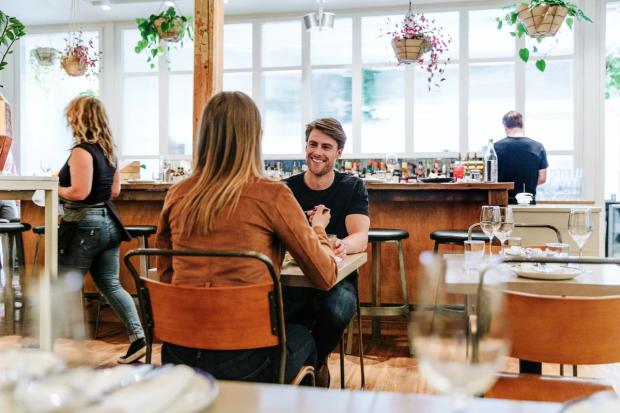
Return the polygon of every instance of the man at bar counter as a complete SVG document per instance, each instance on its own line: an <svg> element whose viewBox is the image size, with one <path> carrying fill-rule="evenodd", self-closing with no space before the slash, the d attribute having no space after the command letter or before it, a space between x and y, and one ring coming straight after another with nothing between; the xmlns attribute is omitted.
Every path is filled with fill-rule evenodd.
<svg viewBox="0 0 620 413"><path fill-rule="evenodd" d="M325 232L338 236L332 245L335 254L342 258L347 254L362 252L367 248L369 224L368 194L362 179L334 170L335 161L340 158L346 141L346 135L339 121L332 118L316 119L308 125L305 132L306 140L306 160L308 168L306 172L292 176L285 181L309 218L313 216L316 206L323 205L331 210L331 219ZM329 371L327 367L327 358L338 344L343 332L356 312L358 272L354 272L327 292L316 289L297 287L284 287L284 303L287 321L310 323L317 347L317 385L329 388Z"/></svg>
<svg viewBox="0 0 620 413"><path fill-rule="evenodd" d="M509 204L516 204L516 194L521 192L532 193L534 205L537 186L546 183L548 163L545 149L542 144L525 136L523 125L523 116L519 112L511 111L504 115L503 121L506 137L494 144L498 159L498 181L503 182L514 182L514 189L509 191Z"/></svg>

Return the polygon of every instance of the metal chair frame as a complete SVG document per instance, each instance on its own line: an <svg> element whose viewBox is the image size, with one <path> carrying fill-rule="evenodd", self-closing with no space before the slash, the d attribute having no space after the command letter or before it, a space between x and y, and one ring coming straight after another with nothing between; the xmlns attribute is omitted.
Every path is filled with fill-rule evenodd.
<svg viewBox="0 0 620 413"><path fill-rule="evenodd" d="M152 345L154 337L154 322L148 289L130 259L135 256L162 256L171 257L175 256L248 258L262 262L266 266L273 283L273 298L270 302L272 322L272 332L278 336L278 346L280 353L280 362L278 380L280 384L284 383L286 363L286 344L285 321L283 309L282 287L278 276L269 257L261 253L250 251L221 251L173 250L150 248L139 248L127 252L124 258L125 263L133 278L138 295L142 317L144 321L147 346L147 363L151 362ZM312 371L311 376L314 382L314 375Z"/></svg>

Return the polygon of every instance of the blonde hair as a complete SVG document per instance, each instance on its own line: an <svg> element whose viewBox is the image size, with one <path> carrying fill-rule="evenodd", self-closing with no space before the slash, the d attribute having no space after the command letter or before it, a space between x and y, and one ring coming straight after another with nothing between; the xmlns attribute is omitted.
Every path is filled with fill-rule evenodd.
<svg viewBox="0 0 620 413"><path fill-rule="evenodd" d="M235 210L244 187L254 178L264 177L260 148L261 128L260 112L251 98L240 92L221 92L211 98L203 111L198 140L193 160L194 175L198 178L195 184L186 196L179 216L185 217L180 226L180 233L188 233L196 230L200 233L204 234L213 229L217 215L225 209L230 214Z"/></svg>
<svg viewBox="0 0 620 413"><path fill-rule="evenodd" d="M68 124L72 129L76 144L86 143L97 144L101 147L106 158L112 166L116 166L116 159L114 146L107 116L103 105L99 99L89 96L80 96L73 99L68 105L65 111Z"/></svg>

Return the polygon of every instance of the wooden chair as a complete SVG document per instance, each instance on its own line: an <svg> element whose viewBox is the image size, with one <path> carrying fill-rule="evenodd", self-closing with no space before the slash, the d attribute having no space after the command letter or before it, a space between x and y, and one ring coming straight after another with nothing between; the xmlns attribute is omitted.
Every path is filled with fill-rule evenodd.
<svg viewBox="0 0 620 413"><path fill-rule="evenodd" d="M566 297L538 295L506 291L506 324L512 344L510 355L515 358L539 362L580 365L613 363L620 362L620 325L617 320L620 309L620 296L586 297ZM501 374L496 384L486 393L484 397L544 401L562 402L575 398L587 396L598 391L612 389L609 385L599 380L581 379L569 377L555 377L526 374Z"/></svg>
<svg viewBox="0 0 620 413"><path fill-rule="evenodd" d="M125 255L124 260L136 284L145 330L147 345L146 363L151 363L152 342L156 338L172 344L193 348L216 350L242 350L278 346L280 354L278 382L284 384L286 363L286 337L280 281L269 258L261 253L252 252L175 250L152 249L133 249ZM131 261L133 256L167 256L218 257L249 259L262 262L268 271L272 281L267 283L238 286L205 288L173 285L141 277ZM314 386L314 368L304 365L291 384L299 384L304 377L309 376Z"/></svg>

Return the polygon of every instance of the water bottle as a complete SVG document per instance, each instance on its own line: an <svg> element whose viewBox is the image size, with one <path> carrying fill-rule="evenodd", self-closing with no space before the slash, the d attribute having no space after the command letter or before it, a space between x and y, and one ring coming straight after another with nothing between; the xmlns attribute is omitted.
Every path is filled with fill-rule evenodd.
<svg viewBox="0 0 620 413"><path fill-rule="evenodd" d="M489 139L489 142L486 154L485 155L485 182L498 182L498 158L494 148L493 139Z"/></svg>

